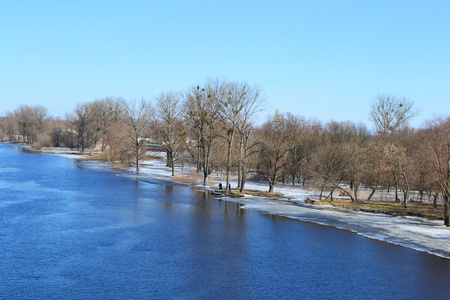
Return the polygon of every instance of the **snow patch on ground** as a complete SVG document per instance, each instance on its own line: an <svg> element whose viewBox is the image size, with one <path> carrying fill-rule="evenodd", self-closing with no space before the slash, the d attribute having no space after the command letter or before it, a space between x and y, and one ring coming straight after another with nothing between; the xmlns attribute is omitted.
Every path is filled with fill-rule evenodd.
<svg viewBox="0 0 450 300"><path fill-rule="evenodd" d="M79 151L70 149L71 148L52 148L48 147L50 148L43 148L40 152L44 155L49 155L67 158L76 159L84 159L88 157L88 155L84 154Z"/></svg>

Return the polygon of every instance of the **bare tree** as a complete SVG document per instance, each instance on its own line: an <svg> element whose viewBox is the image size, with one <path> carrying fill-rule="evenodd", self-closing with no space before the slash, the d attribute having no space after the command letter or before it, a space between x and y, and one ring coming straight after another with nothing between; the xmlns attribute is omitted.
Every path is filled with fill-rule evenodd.
<svg viewBox="0 0 450 300"><path fill-rule="evenodd" d="M428 122L425 128L421 130L422 142L420 143L423 153L423 158L428 160L433 167L433 179L439 187L444 199L444 222L447 227L450 227L450 209L449 205L450 193L450 116L445 119L439 119Z"/></svg>
<svg viewBox="0 0 450 300"><path fill-rule="evenodd" d="M155 125L154 130L161 144L164 148L167 154L167 163L170 168L171 166L172 176L175 176L175 164L180 158L181 151L184 144L182 141L187 137L186 129L183 124L182 115L183 112L181 99L179 94L170 92L172 93L162 93L156 98L155 117Z"/></svg>
<svg viewBox="0 0 450 300"><path fill-rule="evenodd" d="M372 104L371 113L371 118L375 125L380 141L385 147L383 148L387 156L385 160L389 165L390 172L395 185L395 201L399 203L398 192L400 181L402 181L404 186L408 186L405 192L409 193L409 182L406 174L404 148L402 145L411 133L408 126L409 120L417 115L417 113L413 106L413 102L405 98L401 98L391 95L383 94L378 96ZM403 204L406 205L406 199Z"/></svg>
<svg viewBox="0 0 450 300"><path fill-rule="evenodd" d="M47 109L44 106L40 105L36 105L32 107L33 110L34 124L37 134L41 134L44 133L45 128L45 124L48 113Z"/></svg>
<svg viewBox="0 0 450 300"><path fill-rule="evenodd" d="M0 116L0 141L6 140L4 139L7 137L6 130L6 123L5 121L6 117Z"/></svg>
<svg viewBox="0 0 450 300"><path fill-rule="evenodd" d="M429 139L433 137L427 129L423 128L415 132L408 144L407 148L410 152L411 158L413 162L413 167L416 171L415 177L413 183L413 189L418 191L419 195L419 201L422 203L424 196L433 197L440 188L436 180L434 164L432 159L430 159L430 149L424 146L429 143ZM437 207L437 197L434 197L434 206ZM432 121L428 122L428 126L434 122Z"/></svg>
<svg viewBox="0 0 450 300"><path fill-rule="evenodd" d="M109 132L109 128L112 123L117 122L122 119L125 111L125 101L121 98L107 98L99 100L96 100L90 103L90 108L94 119L95 127L95 136L94 138L95 142L101 141L101 151L104 151L106 146L110 146L109 144L109 140L114 133Z"/></svg>
<svg viewBox="0 0 450 300"><path fill-rule="evenodd" d="M353 189L353 200L358 201L358 196L359 188L362 181L362 177L366 167L366 161L367 157L366 154L368 150L369 143L369 132L366 127L362 124L354 124L350 122L345 122L344 124L350 132L350 138L346 141L348 144L348 149L350 156L349 166L348 170L348 174L350 182L350 188Z"/></svg>
<svg viewBox="0 0 450 300"><path fill-rule="evenodd" d="M107 143L108 147L105 147L106 151L106 158L111 161L119 161L123 163L128 164L130 160L134 160L134 156L130 150L130 140L128 130L123 121L124 114L120 119L111 123L107 128L106 135L106 139L105 143Z"/></svg>
<svg viewBox="0 0 450 300"><path fill-rule="evenodd" d="M293 128L285 117L277 112L272 120L270 120L263 124L261 130L261 149L259 155L258 172L269 184L269 192L272 192L281 172L286 165L288 165L287 155L293 147Z"/></svg>
<svg viewBox="0 0 450 300"><path fill-rule="evenodd" d="M364 163L365 167L361 175L361 179L362 183L372 190L367 199L367 201L371 201L372 197L374 196L380 185L385 184L385 178L390 178L391 175L385 160L385 157L383 153L383 149L385 145L378 139L371 139L368 144L367 150L364 154Z"/></svg>
<svg viewBox="0 0 450 300"><path fill-rule="evenodd" d="M387 94L381 94L372 102L370 116L376 127L377 133L382 136L389 136L399 131L408 125L410 119L417 115L417 113L413 107L413 102L405 98L402 98Z"/></svg>
<svg viewBox="0 0 450 300"><path fill-rule="evenodd" d="M238 118L239 114L242 109L242 104L243 96L240 92L239 88L235 84L231 83L224 83L222 87L224 96L220 98L222 101L219 112L220 116L219 120L221 124L222 134L221 133L222 138L226 141L226 145L227 153L225 165L226 165L226 182L225 186L228 187L230 183L230 179L229 178L231 170L232 157L232 153Z"/></svg>
<svg viewBox="0 0 450 300"><path fill-rule="evenodd" d="M94 146L94 135L96 130L95 125L95 120L93 114L91 110L91 106L87 103L78 103L74 109L74 111L66 115L66 119L71 123L75 131L75 136L77 141L77 145L81 152L84 152L86 148Z"/></svg>
<svg viewBox="0 0 450 300"><path fill-rule="evenodd" d="M186 116L186 120L189 125L190 131L195 136L195 142L190 144L186 143L187 149L193 158L202 169L203 173L203 184L206 185L209 173L211 172L210 165L211 152L218 137L218 124L220 116L219 110L223 95L221 92L221 83L218 81L210 80L205 83L204 87L197 86L190 89L187 95L184 105Z"/></svg>
<svg viewBox="0 0 450 300"><path fill-rule="evenodd" d="M341 184L346 177L350 163L350 153L348 144L343 144L336 146L331 143L327 143L320 146L320 147L314 156L314 160L313 169L317 176L323 180L322 183L320 198L321 198L326 182L331 186L331 192L326 198L330 197L333 201L333 193L336 189L340 190L347 195L353 200L353 196L348 190L341 186Z"/></svg>
<svg viewBox="0 0 450 300"><path fill-rule="evenodd" d="M289 162L286 168L286 175L292 177L292 184L295 186L296 178L300 184L300 179L302 176L302 184L305 186L309 163L311 162L312 156L319 144L323 142L322 138L323 134L323 129L321 123L316 120L305 120L303 117L297 116L287 113L286 116L293 131L293 146L289 154Z"/></svg>
<svg viewBox="0 0 450 300"><path fill-rule="evenodd" d="M19 132L22 136L26 142L32 143L38 141L38 136L44 132L44 123L47 116L47 109L41 105L30 106L26 105L20 105L14 112L15 117L18 122L19 128Z"/></svg>
<svg viewBox="0 0 450 300"><path fill-rule="evenodd" d="M7 112L3 118L2 119L2 124L3 136L7 138L10 142L17 133L18 131L17 125L18 126L16 119L13 112Z"/></svg>
<svg viewBox="0 0 450 300"><path fill-rule="evenodd" d="M290 162L287 169L287 173L292 177L292 183L294 186L297 176L300 171L299 170L302 163L307 157L304 152L301 143L298 141L301 139L302 131L306 124L306 122L303 118L295 116L291 113L287 113L287 117L290 121L293 127L293 147L289 154L289 158Z"/></svg>
<svg viewBox="0 0 450 300"><path fill-rule="evenodd" d="M239 135L239 163L238 172L239 178L237 183L242 193L245 185L246 165L246 160L252 151L248 151L252 146L248 144L249 136L252 131L253 119L254 115L262 109L264 101L261 95L261 90L259 87L237 82L229 82L223 84L223 97L221 97L220 109L222 125L225 133L223 137L227 143L226 178L226 186L229 186L229 175L231 170L232 154L232 148L234 144L235 133Z"/></svg>
<svg viewBox="0 0 450 300"><path fill-rule="evenodd" d="M139 173L140 171L140 162L142 158L145 154L143 150L145 145L148 141L150 134L149 126L151 119L152 108L149 102L143 99L139 102L132 100L125 103L125 113L123 119L124 126L127 133L128 140L129 144L129 149L133 155L136 167L136 172Z"/></svg>
<svg viewBox="0 0 450 300"><path fill-rule="evenodd" d="M412 163L407 155L406 148L401 146L397 146L391 143L387 143L384 148L383 155L384 161L387 165L387 168L392 175L393 180L394 178L395 196L395 201L400 204L400 199L398 193L399 188L403 191L404 197L403 205L406 207L410 192L410 168L412 165Z"/></svg>
<svg viewBox="0 0 450 300"><path fill-rule="evenodd" d="M69 123L65 121L60 118L50 118L49 121L51 130L50 131L50 137L52 146L56 147L60 147L64 146L67 147L64 142L65 142L63 137L66 131L69 127Z"/></svg>

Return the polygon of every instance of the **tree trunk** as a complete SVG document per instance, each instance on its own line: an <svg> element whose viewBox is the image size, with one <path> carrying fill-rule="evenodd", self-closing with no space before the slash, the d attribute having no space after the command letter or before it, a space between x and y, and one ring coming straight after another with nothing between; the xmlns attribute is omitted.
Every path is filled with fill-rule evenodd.
<svg viewBox="0 0 450 300"><path fill-rule="evenodd" d="M400 199L398 197L398 180L396 175L394 175L395 191L395 203L400 203Z"/></svg>
<svg viewBox="0 0 450 300"><path fill-rule="evenodd" d="M210 142L208 146L206 148L204 142L202 143L203 153L203 177L204 177L203 181L203 185L206 185L209 173L209 167L210 169L209 160L210 156L209 156L211 148L211 139Z"/></svg>
<svg viewBox="0 0 450 300"><path fill-rule="evenodd" d="M203 165L203 184L205 187L207 183L208 173L208 167L205 165Z"/></svg>
<svg viewBox="0 0 450 300"><path fill-rule="evenodd" d="M359 189L361 184L360 183L355 181L354 184L354 201L358 201L358 195Z"/></svg>
<svg viewBox="0 0 450 300"><path fill-rule="evenodd" d="M372 191L369 196L367 200L367 201L371 201L372 198L376 191L373 187L372 190Z"/></svg>
<svg viewBox="0 0 450 300"><path fill-rule="evenodd" d="M269 192L273 192L274 187L276 183L276 176L275 174L270 177L269 178Z"/></svg>
<svg viewBox="0 0 450 300"><path fill-rule="evenodd" d="M226 174L226 186L230 185L229 184L229 176L231 169L231 158L232 146L234 135L234 129L229 132L228 149L227 157ZM239 180L237 181L239 182ZM239 183L237 184L239 185Z"/></svg>
<svg viewBox="0 0 450 300"><path fill-rule="evenodd" d="M246 158L247 146L248 141L246 137L242 135L241 138L240 152L239 169L238 186L240 182L240 184L239 188L241 193L244 192L246 179L246 171L247 173L246 166Z"/></svg>
<svg viewBox="0 0 450 300"><path fill-rule="evenodd" d="M241 188L241 182L243 179L241 174L242 172L240 164L239 163L238 170L238 179L237 188Z"/></svg>
<svg viewBox="0 0 450 300"><path fill-rule="evenodd" d="M407 187L403 189L404 197L403 205L405 209L406 207L407 209L407 202L410 195L410 189L408 180L405 174L403 174L403 178L405 182L406 186Z"/></svg>
<svg viewBox="0 0 450 300"><path fill-rule="evenodd" d="M198 147L197 160L197 173L200 173L201 168L200 157L200 144L201 140L200 137L198 137L197 146L198 144L197 149Z"/></svg>
<svg viewBox="0 0 450 300"><path fill-rule="evenodd" d="M407 202L408 194L410 194L406 191L404 191L404 192L403 207L406 208L407 208Z"/></svg>
<svg viewBox="0 0 450 300"><path fill-rule="evenodd" d="M137 149L136 158L136 173L139 173L140 171L140 165L139 156L139 152Z"/></svg>
<svg viewBox="0 0 450 300"><path fill-rule="evenodd" d="M81 152L84 153L85 149L85 140L83 136L82 135L80 146L81 144ZM81 135L84 133L80 133Z"/></svg>
<svg viewBox="0 0 450 300"><path fill-rule="evenodd" d="M244 137L241 133L241 136L239 148L239 155L238 174L238 184L237 188L239 188L242 193L243 191L243 187L241 186L241 182L244 181L243 177L243 162L245 153L244 155L243 151L244 153Z"/></svg>
<svg viewBox="0 0 450 300"><path fill-rule="evenodd" d="M241 193L244 192L245 184L245 176L242 176L241 181L240 187L240 191Z"/></svg>
<svg viewBox="0 0 450 300"><path fill-rule="evenodd" d="M240 171L238 175L239 175L238 181L240 184L239 189L241 193L243 193L245 188L246 176L246 162L245 153L243 153L242 158L239 163L239 169ZM241 151L245 151L246 146L243 143L242 148L244 149Z"/></svg>
<svg viewBox="0 0 450 300"><path fill-rule="evenodd" d="M333 188L330 193L325 199L325 200L329 198L330 198L331 203L334 199L333 198L333 194L335 189Z"/></svg>
<svg viewBox="0 0 450 300"><path fill-rule="evenodd" d="M325 183L323 182L321 186L321 192L320 190L319 200L322 200L323 192L325 187Z"/></svg>
<svg viewBox="0 0 450 300"><path fill-rule="evenodd" d="M449 196L450 195L446 194L444 196L444 223L446 227L450 227L450 217L449 212L450 214L449 207Z"/></svg>
<svg viewBox="0 0 450 300"><path fill-rule="evenodd" d="M171 167L171 160L169 151L166 150L166 165L167 167Z"/></svg>

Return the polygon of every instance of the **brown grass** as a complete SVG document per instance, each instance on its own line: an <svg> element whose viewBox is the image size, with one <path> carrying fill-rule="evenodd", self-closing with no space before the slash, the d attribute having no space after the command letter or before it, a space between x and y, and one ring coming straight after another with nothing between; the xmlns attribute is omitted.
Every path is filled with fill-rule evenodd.
<svg viewBox="0 0 450 300"><path fill-rule="evenodd" d="M254 190L245 189L243 194L251 195L261 197L280 198L287 199L289 198L280 193L268 192L264 191ZM235 191L238 192L238 190ZM233 189L232 190L233 192Z"/></svg>
<svg viewBox="0 0 450 300"><path fill-rule="evenodd" d="M161 157L156 155L148 154L147 156L146 154L145 160L154 160L161 161L165 159Z"/></svg>
<svg viewBox="0 0 450 300"><path fill-rule="evenodd" d="M362 201L352 202L349 200L321 200L319 204L333 205L335 207L339 209L341 208L348 209L355 211L360 211L385 214L396 216L414 216L426 218L434 220L443 220L444 211L444 207L441 205L435 209L432 204L409 203L405 209L401 203L383 202L372 202Z"/></svg>
<svg viewBox="0 0 450 300"><path fill-rule="evenodd" d="M239 189L233 189L232 187L231 191L234 195L238 196L245 195L249 195L261 197L278 198L289 199L289 198L280 193L269 192L261 191L257 190L245 189L243 193L240 193ZM218 187L212 186L210 186L210 188L218 191L219 190ZM224 190L222 191L226 192L229 190Z"/></svg>
<svg viewBox="0 0 450 300"><path fill-rule="evenodd" d="M188 176L184 175L180 176L175 175L169 179L179 182L191 184L196 184L202 181L201 176L200 174L192 174Z"/></svg>
<svg viewBox="0 0 450 300"><path fill-rule="evenodd" d="M79 159L79 161L104 161L102 154L96 153L80 153L82 152L78 153L81 155L85 155L85 157Z"/></svg>

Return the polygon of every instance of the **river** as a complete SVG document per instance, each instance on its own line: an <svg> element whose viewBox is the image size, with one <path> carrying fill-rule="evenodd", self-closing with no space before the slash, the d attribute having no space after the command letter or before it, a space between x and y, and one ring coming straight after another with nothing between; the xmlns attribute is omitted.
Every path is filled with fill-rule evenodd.
<svg viewBox="0 0 450 300"><path fill-rule="evenodd" d="M119 173L88 171L77 167L73 159L23 153L18 146L0 144L0 298L6 299L274 299L446 299L450 294L450 260L410 249L374 240L346 231L240 208L240 204L214 199L206 192L175 184L148 183Z"/></svg>

